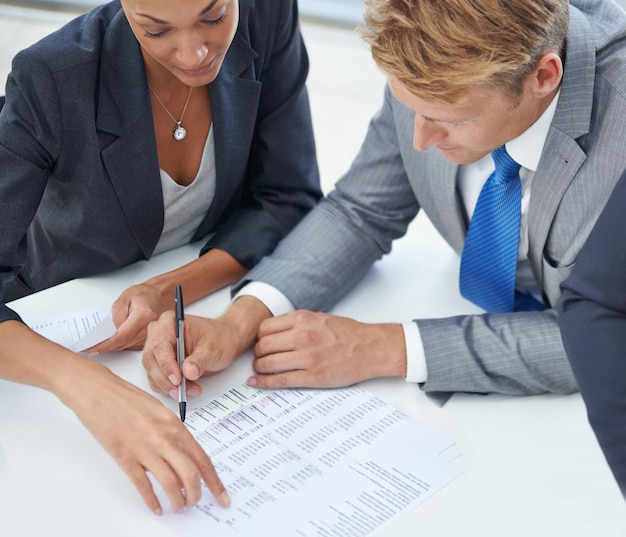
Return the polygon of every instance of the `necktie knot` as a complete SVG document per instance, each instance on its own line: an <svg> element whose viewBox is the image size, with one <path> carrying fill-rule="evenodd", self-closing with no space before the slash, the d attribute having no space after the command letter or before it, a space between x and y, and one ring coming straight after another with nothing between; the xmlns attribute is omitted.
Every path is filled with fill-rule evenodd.
<svg viewBox="0 0 626 537"><path fill-rule="evenodd" d="M519 172L521 165L511 158L506 150L505 146L500 146L491 153L493 159L495 164L495 180L506 182L519 178Z"/></svg>

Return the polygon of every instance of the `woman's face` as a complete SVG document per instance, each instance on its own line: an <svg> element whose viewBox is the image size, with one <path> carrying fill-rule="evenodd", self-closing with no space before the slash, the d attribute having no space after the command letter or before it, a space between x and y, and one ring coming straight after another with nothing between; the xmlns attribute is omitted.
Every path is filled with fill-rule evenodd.
<svg viewBox="0 0 626 537"><path fill-rule="evenodd" d="M239 14L238 0L121 0L124 11L131 27L143 51L148 70L153 62L164 68L186 85L196 87L208 84L216 78L237 29Z"/></svg>

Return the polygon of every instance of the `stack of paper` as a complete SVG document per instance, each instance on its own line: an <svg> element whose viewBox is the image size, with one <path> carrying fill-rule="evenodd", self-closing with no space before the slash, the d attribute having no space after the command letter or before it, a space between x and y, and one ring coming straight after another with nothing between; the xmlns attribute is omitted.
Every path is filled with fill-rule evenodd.
<svg viewBox="0 0 626 537"><path fill-rule="evenodd" d="M460 454L452 440L438 433L360 387L321 390L301 389L266 391L242 384L207 400L187 415L186 426L211 458L232 500L230 508L219 507L206 487L199 503L182 515L167 513L159 520L175 534L185 537L216 535L260 535L259 528L264 528L274 537L339 535L365 537L378 533L415 508L462 473L452 461ZM87 348L112 335L116 329L106 311L87 311L37 320L28 324L44 336L77 351ZM161 490L159 494L163 507L169 504Z"/></svg>
<svg viewBox="0 0 626 537"><path fill-rule="evenodd" d="M262 391L243 384L209 400L187 415L186 425L211 458L231 497L232 504L228 509L219 506L205 487L200 503L180 516L169 513L158 519L174 533L186 537L216 535L318 536L322 535L367 536L376 534L429 498L462 472L451 460L460 455L453 442L359 387L343 389ZM167 506L167 498L161 496L162 504Z"/></svg>
<svg viewBox="0 0 626 537"><path fill-rule="evenodd" d="M103 309L79 311L31 320L25 319L26 324L33 330L48 339L77 352L83 351L112 336L115 332L115 326L111 317L109 308L101 308Z"/></svg>

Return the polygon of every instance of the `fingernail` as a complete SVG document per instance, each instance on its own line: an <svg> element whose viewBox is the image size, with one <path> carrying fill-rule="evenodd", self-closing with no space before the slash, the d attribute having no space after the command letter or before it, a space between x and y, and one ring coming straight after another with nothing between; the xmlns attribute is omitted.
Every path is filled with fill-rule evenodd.
<svg viewBox="0 0 626 537"><path fill-rule="evenodd" d="M199 387L195 386L190 386L187 390L188 395L192 397L196 397L200 395L201 392L200 391Z"/></svg>
<svg viewBox="0 0 626 537"><path fill-rule="evenodd" d="M178 379L172 373L168 378L173 385L178 385Z"/></svg>
<svg viewBox="0 0 626 537"><path fill-rule="evenodd" d="M191 363L187 366L189 374L187 376L188 378L197 379L200 375L199 369L197 365L193 363Z"/></svg>
<svg viewBox="0 0 626 537"><path fill-rule="evenodd" d="M153 509L153 513L157 516L161 516L163 513L163 512L161 508L162 507L158 507Z"/></svg>
<svg viewBox="0 0 626 537"><path fill-rule="evenodd" d="M227 492L223 492L220 497L220 500L223 506L230 506L231 502L231 500Z"/></svg>
<svg viewBox="0 0 626 537"><path fill-rule="evenodd" d="M247 384L250 386L256 386L257 384L257 380L255 377L251 377L247 380Z"/></svg>
<svg viewBox="0 0 626 537"><path fill-rule="evenodd" d="M175 400L178 399L178 390L172 390L170 391L169 392L169 396L173 399Z"/></svg>

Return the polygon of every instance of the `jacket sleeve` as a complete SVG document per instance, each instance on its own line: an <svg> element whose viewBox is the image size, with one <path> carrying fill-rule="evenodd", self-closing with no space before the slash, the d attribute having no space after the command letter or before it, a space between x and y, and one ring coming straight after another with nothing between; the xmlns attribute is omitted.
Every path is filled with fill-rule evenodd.
<svg viewBox="0 0 626 537"><path fill-rule="evenodd" d="M327 311L358 282L375 261L390 251L393 240L403 235L420 208L407 178L399 149L391 103L393 98L387 88L383 106L372 120L360 151L347 173L337 182L336 189L317 205L304 219L278 246L272 255L265 258L234 288L234 293L251 280L261 281L279 289L297 308Z"/></svg>
<svg viewBox="0 0 626 537"><path fill-rule="evenodd" d="M547 393L572 393L578 390L560 338L555 309L550 309L542 312L522 312L498 314L467 315L437 319L420 319L415 321L419 327L426 358L428 378L423 388L430 392L502 393L512 395L531 395Z"/></svg>
<svg viewBox="0 0 626 537"><path fill-rule="evenodd" d="M253 47L259 51L260 60L256 66L262 87L254 136L245 183L238 206L222 224L219 229L202 250L201 254L212 248L219 248L227 251L246 267L251 267L274 249L277 244L319 200L321 193L308 96L305 84L309 66L307 53L299 30L297 3L293 0L255 2L254 9L249 16L249 32Z"/></svg>
<svg viewBox="0 0 626 537"><path fill-rule="evenodd" d="M558 305L560 326L564 345L586 406L590 423L623 494L626 494L626 391L626 230L626 172L617 184L610 199L583 248L572 273L562 286L563 294Z"/></svg>
<svg viewBox="0 0 626 537"><path fill-rule="evenodd" d="M59 150L59 139L57 125L61 125L57 94L52 77L43 61L39 61L37 54L27 50L15 56L6 87L6 102L0 113L0 294L2 301L0 308L0 321L12 319L19 320L19 315L5 305L6 298L3 290L7 283L13 280L23 266L26 258L26 234L37 210L47 184L49 171L53 165Z"/></svg>

